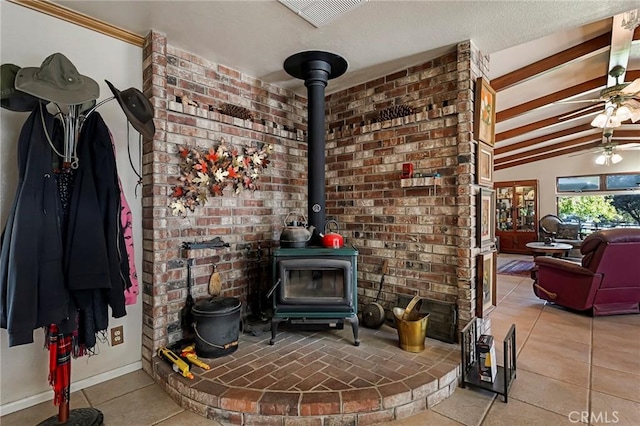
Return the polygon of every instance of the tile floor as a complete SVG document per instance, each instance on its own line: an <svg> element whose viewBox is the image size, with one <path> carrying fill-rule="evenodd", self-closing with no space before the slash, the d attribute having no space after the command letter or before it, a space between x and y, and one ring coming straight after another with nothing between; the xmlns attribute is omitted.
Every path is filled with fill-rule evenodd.
<svg viewBox="0 0 640 426"><path fill-rule="evenodd" d="M450 425L545 425L599 424L638 425L640 417L640 314L594 318L569 312L551 305L546 305L532 294L530 277L498 275L498 306L492 313L492 333L500 341L513 322L517 328L518 371L507 404L489 392L458 388L452 396L425 412L386 424L395 426ZM104 412L106 426L192 425L196 426L221 424L184 410L173 401L150 377L141 370L73 393L71 408L95 407ZM57 410L49 401L0 418L1 426L15 426L33 425L55 414ZM509 260L510 255L499 255L498 263Z"/></svg>

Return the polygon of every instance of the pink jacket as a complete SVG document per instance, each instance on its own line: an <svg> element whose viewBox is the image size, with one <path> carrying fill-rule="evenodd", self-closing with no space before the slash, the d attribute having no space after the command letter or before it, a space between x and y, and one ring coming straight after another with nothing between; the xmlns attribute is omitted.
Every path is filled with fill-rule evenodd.
<svg viewBox="0 0 640 426"><path fill-rule="evenodd" d="M121 227L125 242L128 259L131 287L125 290L124 294L125 298L125 305L132 305L136 303L139 292L139 288L135 264L132 222L132 213L123 191L119 177L118 181L121 197L121 214L120 212ZM115 153L115 146L113 136L110 134L112 145Z"/></svg>

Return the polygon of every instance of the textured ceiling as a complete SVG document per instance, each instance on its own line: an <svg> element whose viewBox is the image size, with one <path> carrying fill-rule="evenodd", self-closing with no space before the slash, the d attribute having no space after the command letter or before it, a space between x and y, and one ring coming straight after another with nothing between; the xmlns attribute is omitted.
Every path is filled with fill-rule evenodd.
<svg viewBox="0 0 640 426"><path fill-rule="evenodd" d="M354 86L442 55L464 40L471 40L490 60L490 77L492 84L501 77L568 49L588 45L593 38L604 37L607 45L547 69L538 70L535 75L498 89L497 98L498 123L496 127L496 168L505 168L505 159L539 161L540 150L558 151L552 155L567 155L559 149L586 150L598 143L598 130L588 126L597 110L576 120L566 120L559 117L582 106L551 101L508 118L500 119L501 113L545 96L554 96L565 89L602 78L602 85L574 95L572 99L598 98L599 90L607 85L606 75L612 64L620 27L617 14L640 7L639 0L608 0L427 1L369 0L334 16L327 16L326 22L316 27L276 0L230 1L168 1L74 0L54 2L143 36L152 29L165 33L170 44L260 79L295 91L303 96L307 93L302 81L289 76L283 69L284 60L294 53L306 50L326 50L342 55L350 65L344 75L329 82L326 94ZM635 31L631 48L627 47L624 60L628 70L635 70L634 76L640 75L640 31ZM339 10L329 1L291 0L291 4L312 12L320 20L324 19L322 7L330 4L328 12ZM613 136L622 143L640 141L640 126L626 123L624 133L619 128ZM554 122L528 131L511 132L524 126L554 118ZM575 143L576 138L586 139Z"/></svg>
<svg viewBox="0 0 640 426"><path fill-rule="evenodd" d="M171 44L266 81L297 90L301 95L306 92L301 81L291 78L282 68L283 61L293 53L305 50L328 50L342 55L349 63L348 73L328 84L327 94L439 56L459 42L470 39L487 55L560 31L577 27L638 7L638 0L596 1L384 1L370 0L317 29L275 0L241 1L125 1L75 0L54 2L142 35L153 29L166 33ZM510 71L508 64L495 64L503 71Z"/></svg>

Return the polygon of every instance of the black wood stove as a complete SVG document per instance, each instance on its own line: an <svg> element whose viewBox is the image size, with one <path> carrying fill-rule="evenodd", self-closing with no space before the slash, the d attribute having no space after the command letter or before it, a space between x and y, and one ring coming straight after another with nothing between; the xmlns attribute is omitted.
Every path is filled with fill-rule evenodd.
<svg viewBox="0 0 640 426"><path fill-rule="evenodd" d="M279 324L288 320L293 324L314 327L322 325L341 329L344 321L350 323L353 331L355 345L359 346L357 307L357 258L358 252L354 247L334 249L330 248L309 247L307 248L280 248L275 250L273 255L272 272L275 284L273 294L273 316L271 322L272 337L270 343L274 345Z"/></svg>
<svg viewBox="0 0 640 426"><path fill-rule="evenodd" d="M357 259L358 251L354 248L322 248L320 234L325 227L325 127L324 123L325 109L324 90L329 79L336 78L347 71L347 62L339 55L321 51L307 51L295 54L286 59L284 67L289 74L304 81L308 91L308 223L316 228L309 241L310 247L298 248L279 248L274 251L272 262L272 277L275 284L270 293L273 297L272 338L270 343L274 345L279 323L283 321L316 327L321 324L340 328L345 321L351 324L353 330L355 345L359 345L357 309Z"/></svg>

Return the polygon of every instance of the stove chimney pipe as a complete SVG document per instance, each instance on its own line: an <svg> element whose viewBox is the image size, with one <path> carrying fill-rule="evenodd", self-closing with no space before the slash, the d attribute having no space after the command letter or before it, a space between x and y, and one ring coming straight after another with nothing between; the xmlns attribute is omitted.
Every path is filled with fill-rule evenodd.
<svg viewBox="0 0 640 426"><path fill-rule="evenodd" d="M324 232L326 203L325 198L325 115L325 88L329 79L338 77L345 73L348 67L346 60L337 54L321 51L306 51L292 55L284 61L284 70L292 76L304 80L308 93L308 214L309 224L315 226L315 230L310 242L311 245L320 245L319 233Z"/></svg>

